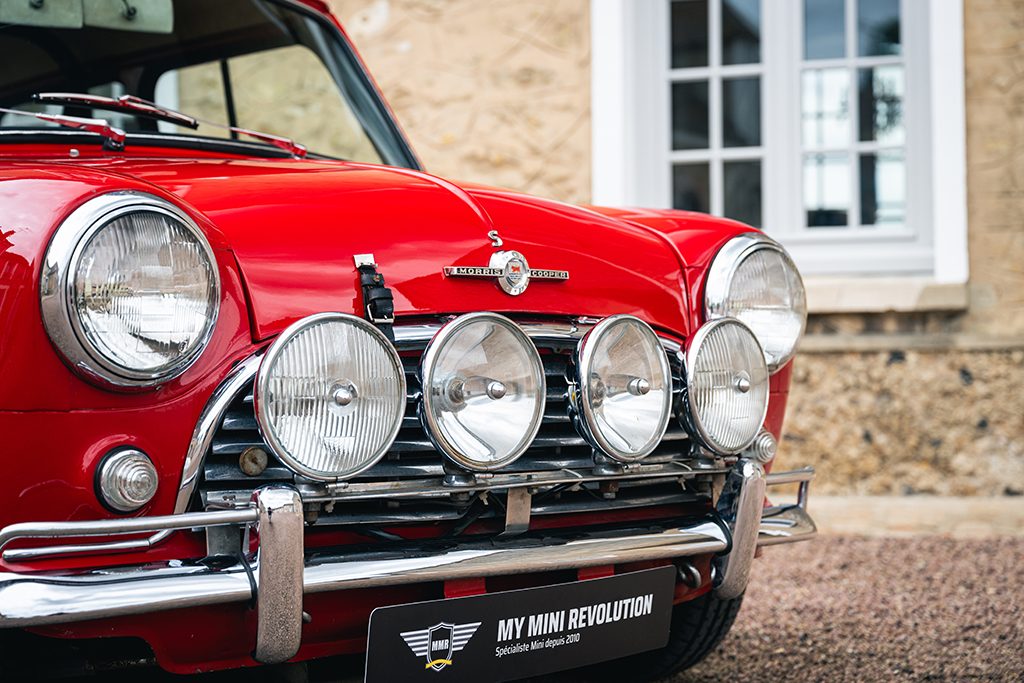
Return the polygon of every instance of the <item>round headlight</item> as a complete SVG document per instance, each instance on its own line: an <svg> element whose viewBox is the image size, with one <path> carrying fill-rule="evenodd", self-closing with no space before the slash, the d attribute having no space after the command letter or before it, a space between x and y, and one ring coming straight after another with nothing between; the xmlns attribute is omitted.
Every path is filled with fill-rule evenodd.
<svg viewBox="0 0 1024 683"><path fill-rule="evenodd" d="M615 460L631 462L650 454L660 442L666 430L671 413L672 383L667 359L660 341L648 324L632 316L618 315L603 319L581 340L577 352L577 383L573 393L575 408L583 415L582 426L593 446Z"/></svg>
<svg viewBox="0 0 1024 683"><path fill-rule="evenodd" d="M41 306L45 325L51 340L70 365L88 376L116 386L152 386L181 374L199 356L213 332L219 308L219 278L213 252L198 226L176 206L151 195L121 191L93 198L71 214L57 230L48 248L41 280Z"/></svg>
<svg viewBox="0 0 1024 683"><path fill-rule="evenodd" d="M767 412L769 392L769 375L762 350L752 331L740 321L728 318L707 323L701 327L691 339L686 355L687 390L690 422L700 439L708 448L723 454L735 454L748 447L760 432Z"/></svg>
<svg viewBox="0 0 1024 683"><path fill-rule="evenodd" d="M805 290L797 268L785 250L777 243L761 233L744 233L733 238L722 247L709 269L705 290L706 315L709 320L731 317L742 321L753 331L761 345L770 371L774 372L792 358L806 325L807 311Z"/></svg>
<svg viewBox="0 0 1024 683"><path fill-rule="evenodd" d="M459 317L441 328L425 350L422 361L423 405L422 416L427 431L438 449L455 462L468 469L484 471L497 469L513 462L525 452L535 437L543 417L546 394L546 385L542 361L534 344L513 321L492 313L474 313Z"/></svg>
<svg viewBox="0 0 1024 683"><path fill-rule="evenodd" d="M343 313L320 313L300 320L285 330L269 349L259 368L255 386L255 408L260 431L276 455L295 472L316 480L333 480L351 477L369 468L384 456L400 430L406 403L406 385L402 362L396 350L383 333L365 320Z"/></svg>

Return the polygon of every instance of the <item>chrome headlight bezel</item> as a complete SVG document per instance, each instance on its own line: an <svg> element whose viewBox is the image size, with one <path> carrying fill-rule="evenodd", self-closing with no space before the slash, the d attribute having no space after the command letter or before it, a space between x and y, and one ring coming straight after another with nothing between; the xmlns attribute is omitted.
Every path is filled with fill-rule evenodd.
<svg viewBox="0 0 1024 683"><path fill-rule="evenodd" d="M788 353L779 358L770 358L766 351L766 361L770 375L774 374L793 358L806 328L807 317L806 294L801 274L786 249L773 239L760 232L747 232L734 236L723 245L713 259L706 275L704 297L705 320L710 321L731 317L735 317L727 308L731 286L737 272L746 259L761 250L769 250L779 255L793 272L800 287L800 294L804 302L804 309L799 333ZM763 342L759 336L758 341L764 346ZM756 338L757 332L751 328Z"/></svg>
<svg viewBox="0 0 1024 683"><path fill-rule="evenodd" d="M581 418L578 422L584 436L595 449L614 460L625 463L637 462L650 454L661 443L671 418L673 397L671 370L660 339L648 324L635 316L620 314L604 318L581 339L577 347L574 380L575 387L571 393L573 407ZM598 421L593 406L590 384L586 379L593 364L595 350L602 338L624 321L638 323L657 344L659 369L664 378L667 389L659 425L656 431L657 436L638 453L626 453L614 447L596 426Z"/></svg>
<svg viewBox="0 0 1024 683"><path fill-rule="evenodd" d="M460 316L441 327L428 344L421 358L420 369L421 384L423 388L421 418L429 439L436 449L459 467L476 472L489 472L502 469L518 460L532 445L542 424L545 410L547 385L543 362L535 344L520 326L505 316L489 312L475 312ZM540 401L536 416L518 448L499 461L484 463L467 458L445 435L434 414L430 389L440 353L450 339L468 325L483 320L490 320L506 328L521 341L538 370Z"/></svg>
<svg viewBox="0 0 1024 683"><path fill-rule="evenodd" d="M732 447L724 447L709 434L704 423L700 418L700 412L694 390L697 356L709 335L718 328L724 325L736 325L746 330L754 344L761 353L761 360L764 361L762 350L756 336L750 328L741 321L734 318L721 318L706 323L699 328L689 341L685 353L686 403L685 415L687 428L703 446L716 453L723 455L735 455L745 450L755 441L763 426L770 402L770 373L765 362L766 373L765 378L765 398L756 422L756 426L747 440Z"/></svg>
<svg viewBox="0 0 1024 683"><path fill-rule="evenodd" d="M296 458L279 438L275 430L266 426L273 423L267 412L267 403L265 398L269 393L269 373L291 340L313 326L329 322L341 322L352 325L368 334L385 349L396 369L396 375L399 385L399 395L407 398L407 385L402 361L396 348L382 331L366 320L350 314L335 312L321 312L298 320L285 329L271 345L260 362L254 383L254 408L259 432L273 453L289 468L300 475L316 481L338 481L355 477L376 465L387 453L396 439L401 428L405 413L406 402L403 400L393 425L380 447L359 467L337 474L328 474L310 468Z"/></svg>
<svg viewBox="0 0 1024 683"><path fill-rule="evenodd" d="M221 285L217 260L207 238L192 218L172 203L150 194L136 191L118 191L94 197L77 208L58 226L46 250L40 280L40 306L44 326L53 345L65 362L74 370L89 380L109 388L124 389L153 387L179 377L198 359L212 338L220 311ZM210 266L213 311L202 334L196 339L188 350L174 361L158 368L142 371L122 366L112 361L90 343L81 321L80 313L74 302L74 279L84 251L94 237L114 220L136 211L161 214L177 222L195 238Z"/></svg>

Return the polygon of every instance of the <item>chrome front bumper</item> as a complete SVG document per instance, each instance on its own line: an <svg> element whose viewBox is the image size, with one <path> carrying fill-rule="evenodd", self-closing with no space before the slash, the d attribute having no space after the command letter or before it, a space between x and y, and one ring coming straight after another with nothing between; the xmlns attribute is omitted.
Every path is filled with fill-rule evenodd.
<svg viewBox="0 0 1024 683"><path fill-rule="evenodd" d="M814 474L812 468L766 476L759 465L743 461L732 475L736 494L723 514L676 524L576 533L460 541L449 539L408 544L399 551L385 549L354 552L308 553L303 548L303 505L294 489L268 488L256 492L252 509L106 521L13 525L0 531L0 548L16 538L59 538L204 528L229 525L254 526L260 547L253 559L203 563L171 562L69 573L0 573L0 628L29 627L255 600L259 616L255 657L262 662L284 661L294 655L301 642L302 594L468 578L550 571L718 553L726 559L717 567L716 588L725 598L740 594L745 587L757 547L806 540L817 534L815 524L806 511L807 487ZM763 508L765 486L799 482L802 492L796 505Z"/></svg>

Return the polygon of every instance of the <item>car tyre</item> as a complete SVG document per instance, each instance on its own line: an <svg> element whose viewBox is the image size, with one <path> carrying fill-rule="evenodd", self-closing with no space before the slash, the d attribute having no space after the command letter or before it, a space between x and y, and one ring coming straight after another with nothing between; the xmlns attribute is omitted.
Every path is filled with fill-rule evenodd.
<svg viewBox="0 0 1024 683"><path fill-rule="evenodd" d="M743 595L732 599L722 599L710 592L693 600L682 603L673 608L668 644L662 649L646 652L592 667L587 673L587 680L628 681L650 681L664 678L696 665L715 649L729 632L741 607Z"/></svg>

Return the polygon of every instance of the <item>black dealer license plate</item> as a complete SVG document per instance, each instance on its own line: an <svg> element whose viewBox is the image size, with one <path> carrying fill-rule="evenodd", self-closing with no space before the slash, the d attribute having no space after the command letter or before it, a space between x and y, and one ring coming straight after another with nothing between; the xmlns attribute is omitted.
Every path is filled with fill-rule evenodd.
<svg viewBox="0 0 1024 683"><path fill-rule="evenodd" d="M565 670L663 647L667 644L675 580L675 567L669 566L610 577L551 586L380 608L372 613L369 626L365 680L370 683L397 681L503 681Z"/></svg>

